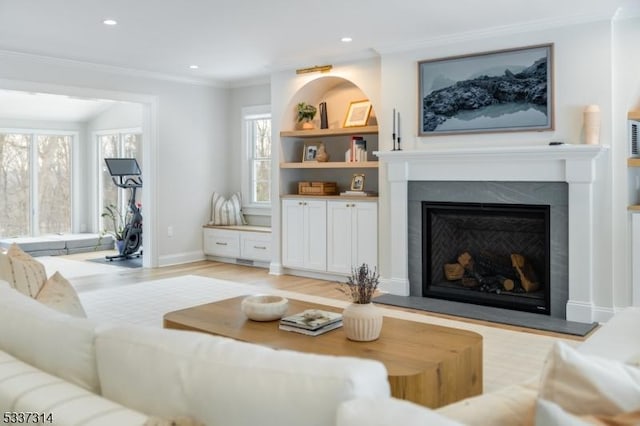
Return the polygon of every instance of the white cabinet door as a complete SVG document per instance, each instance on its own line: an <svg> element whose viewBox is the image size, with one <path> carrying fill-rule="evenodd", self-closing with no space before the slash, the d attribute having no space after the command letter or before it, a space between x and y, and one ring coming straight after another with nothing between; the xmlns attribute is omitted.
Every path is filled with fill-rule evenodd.
<svg viewBox="0 0 640 426"><path fill-rule="evenodd" d="M284 266L322 271L326 271L326 201L304 199L282 200L282 242L283 262Z"/></svg>
<svg viewBox="0 0 640 426"><path fill-rule="evenodd" d="M352 203L349 201L328 201L327 206L327 270L331 272L344 273L350 273L351 269L352 241Z"/></svg>
<svg viewBox="0 0 640 426"><path fill-rule="evenodd" d="M304 267L304 255L305 251L304 230L304 206L301 200L295 199L282 201L282 261L284 266L291 267Z"/></svg>
<svg viewBox="0 0 640 426"><path fill-rule="evenodd" d="M327 228L328 240L327 255L328 261L327 268L328 272L345 273L351 273L353 268L366 263L372 268L377 265L377 202L329 201L327 205Z"/></svg>
<svg viewBox="0 0 640 426"><path fill-rule="evenodd" d="M327 239L327 233L326 216L327 212L326 201L304 200L305 224L304 223L305 237L304 263L306 268L322 271L326 271L327 261L327 247L326 243Z"/></svg>
<svg viewBox="0 0 640 426"><path fill-rule="evenodd" d="M352 265L356 267L364 263L368 264L370 268L377 266L378 258L378 243L377 234L378 230L377 209L377 203L371 202L358 202L352 210L352 215L353 221L352 234L353 238Z"/></svg>

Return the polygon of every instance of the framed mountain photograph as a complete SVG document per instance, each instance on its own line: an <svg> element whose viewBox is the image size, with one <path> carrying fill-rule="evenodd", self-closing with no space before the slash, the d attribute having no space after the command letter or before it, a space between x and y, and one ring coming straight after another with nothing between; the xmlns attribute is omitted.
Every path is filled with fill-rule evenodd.
<svg viewBox="0 0 640 426"><path fill-rule="evenodd" d="M419 136L425 136L488 132L529 131L554 130L553 93L553 44L534 46L422 61L418 62L419 84Z"/></svg>

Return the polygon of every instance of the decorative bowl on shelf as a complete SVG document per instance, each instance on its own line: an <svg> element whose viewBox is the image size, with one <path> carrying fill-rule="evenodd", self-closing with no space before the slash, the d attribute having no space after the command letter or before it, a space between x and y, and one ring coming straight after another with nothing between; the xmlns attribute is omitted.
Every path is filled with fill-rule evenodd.
<svg viewBox="0 0 640 426"><path fill-rule="evenodd" d="M272 321L282 318L287 311L288 305L288 299L280 296L261 294L246 296L241 303L241 308L244 314L250 319L256 321Z"/></svg>

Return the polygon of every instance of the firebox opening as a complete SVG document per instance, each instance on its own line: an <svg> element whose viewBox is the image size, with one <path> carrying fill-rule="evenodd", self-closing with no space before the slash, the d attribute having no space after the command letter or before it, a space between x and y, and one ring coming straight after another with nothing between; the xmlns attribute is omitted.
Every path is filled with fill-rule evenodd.
<svg viewBox="0 0 640 426"><path fill-rule="evenodd" d="M422 201L422 230L423 296L550 315L550 205L538 205L434 202Z"/></svg>

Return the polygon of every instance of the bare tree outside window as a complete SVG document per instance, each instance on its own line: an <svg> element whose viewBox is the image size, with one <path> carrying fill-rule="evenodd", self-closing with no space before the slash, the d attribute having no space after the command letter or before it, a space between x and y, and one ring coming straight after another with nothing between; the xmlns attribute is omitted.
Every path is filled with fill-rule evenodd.
<svg viewBox="0 0 640 426"><path fill-rule="evenodd" d="M99 163L99 167L101 171L101 192L100 199L101 205L98 214L101 223L100 228L105 231L113 231L113 224L108 221L104 221L101 215L107 206L114 206L123 218L126 216L130 194L127 190L117 187L113 182L108 169L103 158L136 158L139 164L142 164L142 135L139 133L123 133L115 131L112 133L102 134L98 136L98 142L100 154ZM140 202L142 198L142 188L136 193L136 202Z"/></svg>
<svg viewBox="0 0 640 426"><path fill-rule="evenodd" d="M252 202L257 203L270 203L271 199L270 189L271 185L271 118L264 118L262 119L255 119L250 121L253 153L252 160L253 165L252 170Z"/></svg>
<svg viewBox="0 0 640 426"><path fill-rule="evenodd" d="M39 230L40 234L65 233L71 233L71 156L72 136L46 135L37 135L38 165L38 208Z"/></svg>
<svg viewBox="0 0 640 426"><path fill-rule="evenodd" d="M31 143L31 136L22 134L0 134L0 236L7 237L30 235L31 231L30 223L31 201L30 197L31 177L29 153L29 147Z"/></svg>

